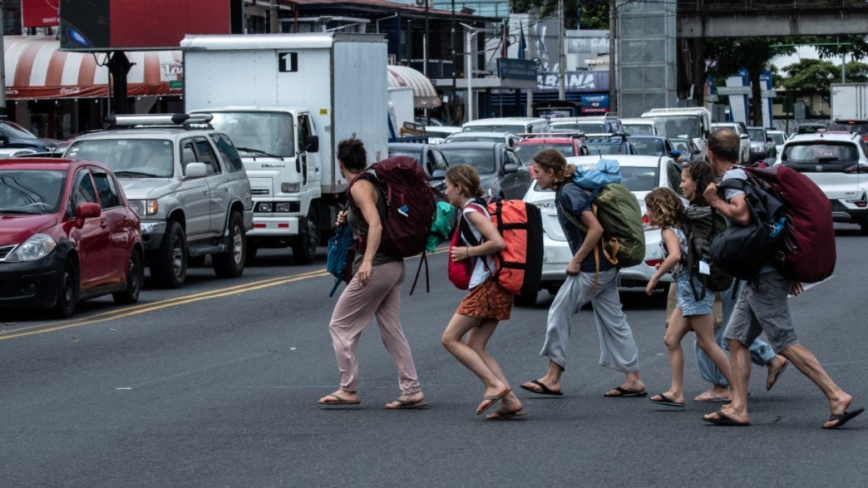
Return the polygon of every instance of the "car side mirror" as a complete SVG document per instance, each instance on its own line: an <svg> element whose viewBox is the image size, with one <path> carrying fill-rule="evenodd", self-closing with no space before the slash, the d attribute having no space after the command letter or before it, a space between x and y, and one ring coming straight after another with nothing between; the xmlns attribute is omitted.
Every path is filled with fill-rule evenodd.
<svg viewBox="0 0 868 488"><path fill-rule="evenodd" d="M200 178L205 176L207 172L205 163L199 162L191 162L186 165L185 170L185 179L191 179Z"/></svg>
<svg viewBox="0 0 868 488"><path fill-rule="evenodd" d="M505 163L503 167L503 171L505 174L509 174L518 172L519 168L517 164L511 163Z"/></svg>
<svg viewBox="0 0 868 488"><path fill-rule="evenodd" d="M315 153L319 151L319 147L318 136L314 135L307 135L305 143L305 149L306 151Z"/></svg>
<svg viewBox="0 0 868 488"><path fill-rule="evenodd" d="M78 205L76 209L75 226L80 229L83 226L86 219L98 217L101 215L101 206L96 203L86 202Z"/></svg>
<svg viewBox="0 0 868 488"><path fill-rule="evenodd" d="M749 135L747 134L741 134L740 137L740 139L749 139Z"/></svg>
<svg viewBox="0 0 868 488"><path fill-rule="evenodd" d="M446 172L443 170L434 170L432 174L430 179L435 180L445 180Z"/></svg>

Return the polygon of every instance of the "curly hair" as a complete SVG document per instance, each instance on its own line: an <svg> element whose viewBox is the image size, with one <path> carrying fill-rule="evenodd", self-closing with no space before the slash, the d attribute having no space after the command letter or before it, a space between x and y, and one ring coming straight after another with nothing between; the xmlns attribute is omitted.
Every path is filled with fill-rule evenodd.
<svg viewBox="0 0 868 488"><path fill-rule="evenodd" d="M680 227L680 218L684 211L684 206L679 196L670 188L660 187L653 190L645 196L646 212L652 225L663 227Z"/></svg>
<svg viewBox="0 0 868 488"><path fill-rule="evenodd" d="M695 159L683 165L683 170L687 171L690 177L696 184L697 189L690 200L690 205L697 206L709 206L703 196L704 191L709 185L715 181L714 172L709 163L701 159Z"/></svg>
<svg viewBox="0 0 868 488"><path fill-rule="evenodd" d="M354 172L363 171L367 166L367 158L364 143L353 134L351 138L340 141L337 150L337 157L344 165L344 167Z"/></svg>
<svg viewBox="0 0 868 488"><path fill-rule="evenodd" d="M546 169L553 170L555 183L558 183L569 180L576 169L576 165L568 164L564 156L559 151L552 149L545 149L537 153L533 158L533 162Z"/></svg>
<svg viewBox="0 0 868 488"><path fill-rule="evenodd" d="M473 197L481 197L485 194L481 183L479 174L475 168L469 165L463 164L458 164L447 169L445 177L454 185L458 187L467 194Z"/></svg>

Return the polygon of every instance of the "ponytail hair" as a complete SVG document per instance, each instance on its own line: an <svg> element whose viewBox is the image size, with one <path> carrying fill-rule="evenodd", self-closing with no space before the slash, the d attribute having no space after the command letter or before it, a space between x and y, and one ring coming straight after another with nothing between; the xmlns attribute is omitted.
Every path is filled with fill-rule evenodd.
<svg viewBox="0 0 868 488"><path fill-rule="evenodd" d="M454 185L460 188L462 192L473 197L482 197L484 194L479 174L475 168L469 165L463 164L459 164L454 166L450 166L446 172L446 178Z"/></svg>
<svg viewBox="0 0 868 488"><path fill-rule="evenodd" d="M575 165L567 163L566 158L559 151L552 149L545 149L534 155L533 162L546 169L552 170L554 175L554 179L556 183L560 183L569 180L572 176L576 169Z"/></svg>

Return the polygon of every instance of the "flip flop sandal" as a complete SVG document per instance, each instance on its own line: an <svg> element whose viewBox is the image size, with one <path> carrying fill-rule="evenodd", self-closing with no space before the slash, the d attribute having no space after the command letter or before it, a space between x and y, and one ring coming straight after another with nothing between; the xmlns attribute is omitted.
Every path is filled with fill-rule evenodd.
<svg viewBox="0 0 868 488"><path fill-rule="evenodd" d="M492 414L486 417L488 421L489 420L508 420L527 415L527 412L522 409L516 412L512 412L497 410Z"/></svg>
<svg viewBox="0 0 868 488"><path fill-rule="evenodd" d="M829 419L829 421L837 421L837 423L833 425L828 427L824 426L823 429L831 430L832 429L836 429L841 427L854 418L864 412L865 408L860 408L851 412L845 412L842 414L832 414Z"/></svg>
<svg viewBox="0 0 868 488"><path fill-rule="evenodd" d="M609 398L632 397L642 397L647 395L647 390L636 391L628 390L618 386L613 389L620 394L614 395L603 395Z"/></svg>
<svg viewBox="0 0 868 488"><path fill-rule="evenodd" d="M415 402L404 400L399 399L394 400L391 404L396 402L400 405L391 407L389 406L384 407L387 409L418 409L427 407L429 404L423 399Z"/></svg>
<svg viewBox="0 0 868 488"><path fill-rule="evenodd" d="M500 394L494 395L483 396L483 404L477 408L476 414L479 415L483 413L490 408L499 401L505 396L512 391L511 388L508 388Z"/></svg>
<svg viewBox="0 0 868 488"><path fill-rule="evenodd" d="M767 378L767 382L766 391L770 391L774 386L779 378L784 372L790 363L789 361L786 361L782 367L768 376ZM772 382L768 385L768 381Z"/></svg>
<svg viewBox="0 0 868 488"><path fill-rule="evenodd" d="M653 397L648 399L653 403L665 406L682 408L686 405L683 403L675 402L666 396L662 392L656 396L660 396L660 400L655 400Z"/></svg>
<svg viewBox="0 0 868 488"><path fill-rule="evenodd" d="M337 401L324 401L320 400L319 403L325 405L349 405L360 404L360 401L356 400L357 401L347 401L342 397L338 395L334 394L330 394L324 398L333 398Z"/></svg>
<svg viewBox="0 0 868 488"><path fill-rule="evenodd" d="M544 384L538 380L533 380L529 382L538 386L541 389L539 390L523 385L522 383L521 388L536 394L545 395L561 396L564 394L559 391L554 391L549 388Z"/></svg>

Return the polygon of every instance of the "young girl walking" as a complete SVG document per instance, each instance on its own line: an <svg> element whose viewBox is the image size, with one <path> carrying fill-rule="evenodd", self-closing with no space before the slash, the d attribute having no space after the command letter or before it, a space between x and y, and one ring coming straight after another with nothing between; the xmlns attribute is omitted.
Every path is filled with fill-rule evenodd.
<svg viewBox="0 0 868 488"><path fill-rule="evenodd" d="M522 403L512 391L498 363L485 349L500 320L510 319L514 298L512 293L502 288L492 274L496 266L492 255L502 250L505 246L504 240L495 227L485 206L475 200L484 194L479 175L473 167L466 165L457 165L449 168L446 173L446 195L450 204L461 210L463 219L478 244L472 247L462 234L461 242L464 246L456 246L451 249L450 259L455 262L470 259L472 272L469 285L469 292L462 301L443 333L442 340L444 347L481 380L485 387L482 401L476 410L478 416L502 400L501 408L486 416L490 420L504 420L526 415ZM466 334L466 342L461 341Z"/></svg>
<svg viewBox="0 0 868 488"><path fill-rule="evenodd" d="M672 378L670 387L667 391L649 398L653 403L673 407L685 407L683 384L684 357L681 341L690 330L694 331L700 347L729 382L731 377L728 359L714 338L712 309L714 298L714 293L707 292L702 300L697 300L692 283L699 284L698 276L694 275L692 281L690 275L693 270L685 269L682 263L682 256L689 251L687 237L680 224L681 217L684 212L684 206L679 196L669 188L656 188L645 197L647 215L652 225L660 227L662 239L661 244L664 260L646 286L646 292L650 297L664 273L672 273L676 287L677 303L664 337L664 342L668 351ZM695 290L698 295L702 290Z"/></svg>

